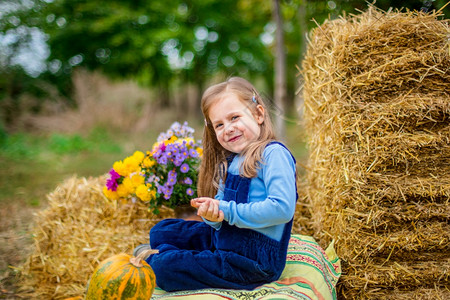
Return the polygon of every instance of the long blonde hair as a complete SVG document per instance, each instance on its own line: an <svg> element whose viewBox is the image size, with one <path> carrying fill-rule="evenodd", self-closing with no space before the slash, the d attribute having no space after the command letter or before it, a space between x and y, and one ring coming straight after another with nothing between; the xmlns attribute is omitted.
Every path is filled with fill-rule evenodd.
<svg viewBox="0 0 450 300"><path fill-rule="evenodd" d="M260 125L260 134L256 141L252 143L241 153L245 158L240 170L240 174L245 177L252 178L257 176L257 172L262 162L262 154L267 144L276 139L273 127L268 110L259 94L251 83L244 79L239 77L231 77L226 81L209 87L204 93L201 100L201 107L205 120L205 125L203 135L203 158L200 166L198 186L198 193L200 197L214 197L217 192L220 180L225 183L227 167L227 157L232 153L222 147L218 141L209 116L209 112L212 105L221 99L225 93L232 93L236 95L238 99L248 106L253 114L257 114L257 105L261 105L264 109L264 120ZM256 103L252 100L255 96Z"/></svg>

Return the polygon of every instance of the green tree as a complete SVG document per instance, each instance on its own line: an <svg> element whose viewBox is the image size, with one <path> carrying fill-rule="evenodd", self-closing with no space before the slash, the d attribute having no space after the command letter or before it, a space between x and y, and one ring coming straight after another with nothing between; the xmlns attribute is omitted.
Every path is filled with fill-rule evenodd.
<svg viewBox="0 0 450 300"><path fill-rule="evenodd" d="M202 90L207 79L220 72L250 76L257 74L264 74L271 69L271 54L259 38L267 21L267 12L264 5L249 6L256 1L236 1L232 0L214 1L207 0L187 1L172 0L167 2L161 1L138 1L100 0L96 1L76 0L56 0L52 2L36 0L33 10L23 18L26 24L33 22L49 36L48 43L51 50L49 62L56 74L62 76L69 74L74 67L83 66L89 69L99 69L109 76L120 78L134 78L144 85L158 87L162 92L162 103L168 103L170 83L177 77L188 82L193 82Z"/></svg>
<svg viewBox="0 0 450 300"><path fill-rule="evenodd" d="M36 78L31 77L32 82L56 81L61 93L70 96L70 76L72 69L81 66L93 70L100 70L108 76L119 79L132 78L146 86L158 88L160 104L169 105L171 87L176 82L195 84L201 93L207 82L218 74L222 76L239 75L264 84L265 90L272 94L274 90L275 24L272 18L272 1L246 0L178 0L158 1L136 0L129 1L115 0L99 0L95 1L81 0L3 0L0 7L14 7L8 11L3 9L0 15L0 38L11 31L22 32L16 44L10 44L7 51L0 50L0 67L4 75L18 72L12 61L17 49L26 44L32 35L26 33L29 28L46 34L50 52L47 62L47 70ZM328 18L336 18L344 11L352 13L368 8L365 0L331 0L327 1L279 0L282 19L286 53L287 84L286 111L292 111L298 79L296 65L300 65L305 43L304 34ZM402 1L396 0L378 0L376 5L385 10L391 6L399 8L420 9L424 2L419 0ZM3 79L0 93L16 90L14 82ZM441 8L445 0L432 1L432 9ZM11 94L12 101L16 101L23 88ZM11 80L16 77L7 75ZM448 12L449 6L443 12Z"/></svg>

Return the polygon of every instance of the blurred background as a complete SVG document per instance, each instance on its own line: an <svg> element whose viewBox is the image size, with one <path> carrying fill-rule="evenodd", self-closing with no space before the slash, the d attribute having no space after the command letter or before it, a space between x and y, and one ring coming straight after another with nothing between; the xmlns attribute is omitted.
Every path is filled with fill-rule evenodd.
<svg viewBox="0 0 450 300"><path fill-rule="evenodd" d="M203 121L200 110L200 98L204 89L231 76L242 76L255 84L270 106L280 137L284 137L299 162L299 172L303 173L307 152L301 128L301 62L306 48L308 32L326 20L368 9L368 2L361 0L219 0L95 0L0 0L0 245L0 295L14 295L14 266L21 262L32 239L28 232L34 210L45 208L45 195L70 176L99 176L108 172L114 161L122 159L137 150L148 151L159 133L166 130L174 121L187 121L196 131L196 137L200 140ZM422 1L378 0L373 4L380 9L425 10L441 10L443 18L448 18L450 7L447 0Z"/></svg>

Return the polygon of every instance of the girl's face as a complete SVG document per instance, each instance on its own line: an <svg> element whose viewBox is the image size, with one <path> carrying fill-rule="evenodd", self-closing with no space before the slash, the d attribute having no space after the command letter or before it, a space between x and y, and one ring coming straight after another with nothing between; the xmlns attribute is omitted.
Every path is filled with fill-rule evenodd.
<svg viewBox="0 0 450 300"><path fill-rule="evenodd" d="M209 117L217 137L218 141L222 147L229 151L236 153L240 153L252 142L256 141L260 134L260 126L264 121L264 109L261 105L257 105L256 112L253 113L250 108L234 94L229 92L223 95L221 99L215 102L211 107L209 111Z"/></svg>

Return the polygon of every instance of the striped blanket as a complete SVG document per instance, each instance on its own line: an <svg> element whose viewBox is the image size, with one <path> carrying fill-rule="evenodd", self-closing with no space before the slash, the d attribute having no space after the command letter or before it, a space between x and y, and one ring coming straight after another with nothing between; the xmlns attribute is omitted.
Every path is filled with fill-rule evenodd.
<svg viewBox="0 0 450 300"><path fill-rule="evenodd" d="M207 289L191 291L183 291L167 293L157 287L151 299L154 300L162 299L195 300L210 300L271 299L336 299L336 292L335 287L341 273L341 267L340 260L336 254L333 243L324 251L316 242L313 237L296 234L293 234L290 240L287 258L286 266L279 280L268 284L263 285L251 291L241 290L211 289Z"/></svg>

